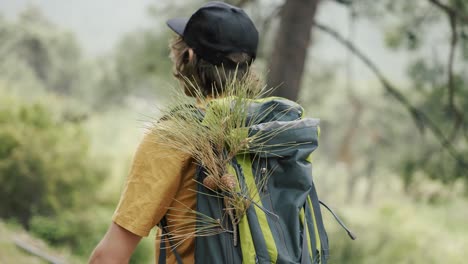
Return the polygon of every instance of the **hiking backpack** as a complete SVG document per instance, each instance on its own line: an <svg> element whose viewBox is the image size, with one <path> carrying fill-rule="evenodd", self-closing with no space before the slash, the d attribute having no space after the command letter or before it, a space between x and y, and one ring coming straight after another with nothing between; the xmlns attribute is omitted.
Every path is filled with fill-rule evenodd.
<svg viewBox="0 0 468 264"><path fill-rule="evenodd" d="M234 232L221 232L215 235L195 237L195 264L223 263L232 264L277 263L326 264L329 254L329 245L320 207L321 202L318 198L312 176L311 153L318 147L319 127L319 119L303 118L304 109L298 104L283 98L271 97L251 101L248 107L248 117L258 116L249 123L248 136L275 134L266 138L262 148L252 148L246 153L238 155L232 159L229 169L236 178L239 191L249 194L250 205L235 228L226 215L222 197L215 195L205 195L214 192L202 184L206 174L202 166L198 166L195 178L197 184L196 211L213 219L220 219L222 225ZM331 210L330 211L353 239L354 237ZM182 263L176 248L172 250L176 257L178 264ZM165 262L165 250L161 249L160 262ZM197 228L203 229L203 219L198 219ZM267 113L259 118L257 113ZM203 120L203 112L199 117ZM211 104L217 104L215 99Z"/></svg>

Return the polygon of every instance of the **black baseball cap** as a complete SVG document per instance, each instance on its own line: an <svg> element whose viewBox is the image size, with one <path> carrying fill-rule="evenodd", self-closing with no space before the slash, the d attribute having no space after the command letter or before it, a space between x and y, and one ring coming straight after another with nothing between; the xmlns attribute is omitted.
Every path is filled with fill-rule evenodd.
<svg viewBox="0 0 468 264"><path fill-rule="evenodd" d="M199 9L189 18L174 18L167 21L167 25L184 39L188 46L192 48L197 55L203 59L215 65L233 63L225 56L234 52L244 52L250 55L252 59L249 64L255 59L258 45L258 32L252 21L242 9L222 2L214 1L204 5Z"/></svg>

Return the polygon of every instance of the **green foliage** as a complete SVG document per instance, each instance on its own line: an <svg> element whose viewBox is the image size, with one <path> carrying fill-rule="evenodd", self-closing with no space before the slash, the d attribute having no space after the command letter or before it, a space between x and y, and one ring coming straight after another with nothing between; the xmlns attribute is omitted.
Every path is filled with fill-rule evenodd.
<svg viewBox="0 0 468 264"><path fill-rule="evenodd" d="M154 263L154 236L149 236L151 237L141 240L137 247L133 253L131 258L129 262L131 264L150 263Z"/></svg>
<svg viewBox="0 0 468 264"><path fill-rule="evenodd" d="M47 245L42 241L32 236L26 232L19 226L11 223L10 221L6 223L0 220L0 242L0 259L1 263L30 264L46 264L47 262L39 257L33 255L17 246L13 238L19 239L24 244L32 245L47 255L55 257L59 259L66 259L66 263L72 264L85 262L83 260L70 255L68 251L51 247Z"/></svg>
<svg viewBox="0 0 468 264"><path fill-rule="evenodd" d="M374 1L363 0L356 1L358 13L364 14L375 23L380 24L385 34L385 43L390 50L408 53L407 75L409 82L407 89L397 87L414 108L424 113L428 120L414 120L418 129L406 121L394 136L400 140L406 142L402 145L395 143L392 151L399 153L399 168L404 182L409 186L416 174L421 173L449 184L460 178L468 179L468 162L466 158L468 153L468 119L466 115L468 110L466 69L464 65L468 62L466 54L466 36L467 26L462 17L468 17L468 9L466 1L448 1L443 5L457 13L457 17L454 21L457 26L451 27L447 12L430 1L421 0L413 1ZM457 38L453 51L450 51L453 33ZM415 140L421 143L416 149L412 147ZM367 9L373 9L374 15L365 14ZM389 137L388 133L383 133L385 139ZM387 123L392 118L386 115ZM419 139L415 139L415 135L419 135ZM453 65L448 65L451 60ZM407 114L406 119L411 118ZM433 132L438 130L442 133Z"/></svg>
<svg viewBox="0 0 468 264"><path fill-rule="evenodd" d="M23 12L16 21L12 22L0 18L0 79L12 84L8 89L14 89L20 94L28 97L46 92L51 92L64 96L76 98L89 107L98 110L104 110L114 105L121 105L129 95L138 95L146 98L155 96L170 87L171 67L168 45L170 36L151 30L142 30L130 33L124 37L111 55L88 60L82 55L81 47L73 34L64 30L52 23L36 7L30 7Z"/></svg>
<svg viewBox="0 0 468 264"><path fill-rule="evenodd" d="M463 248L468 246L467 235L467 229L463 228L466 214L462 217L457 216L457 210L461 210L466 205L466 201L449 201L453 204L444 203L438 206L429 206L424 203L417 203L396 199L402 203L394 201L378 206L377 210L370 210L364 207L355 206L347 210L349 214L346 220L358 237L354 242L345 237L345 232L333 223L333 219L327 217L326 223L330 226L330 240L331 250L330 263L364 264L385 263L402 263L425 264L452 263L457 264L465 263L468 256L464 252ZM458 227L454 230L450 230L449 226Z"/></svg>
<svg viewBox="0 0 468 264"><path fill-rule="evenodd" d="M468 100L466 100L468 93L464 88L468 83L466 79L457 72L454 72L454 78L453 87L457 105L456 106L462 113L461 125L457 126L459 116L449 107L448 102L447 71L446 66L441 63L431 62L421 58L413 62L409 67L408 73L412 78L412 83L414 90L414 97L418 96L419 99L415 105L422 111L428 114L433 122L441 129L447 139L455 146L457 151L465 158L468 153L466 131L467 127L463 127L463 123L466 123L466 118L462 116L468 109ZM406 176L411 177L415 172L422 171L432 178L448 183L466 175L466 165L462 164L446 151L441 153L437 150L441 147L439 146L431 135L426 135L425 139L428 143L421 147L410 156L405 155L403 160L406 170Z"/></svg>
<svg viewBox="0 0 468 264"><path fill-rule="evenodd" d="M45 240L52 245L60 247L67 247L71 249L74 254L82 256L89 256L104 234L110 222L108 210L99 209L95 206L90 206L91 209L77 210L68 210L60 213L54 217L49 217L37 215L32 218L30 225L30 232Z"/></svg>
<svg viewBox="0 0 468 264"><path fill-rule="evenodd" d="M398 28L390 30L385 34L385 42L388 47L396 50L397 49L401 48L402 46L410 50L415 50L420 47L421 43L421 40L418 34L411 30L408 30L404 28Z"/></svg>
<svg viewBox="0 0 468 264"><path fill-rule="evenodd" d="M7 80L13 80L25 87L32 83L35 83L34 89L40 88L44 90L70 95L78 93L84 81L83 70L83 62L80 49L74 35L69 32L63 31L58 28L47 20L38 9L31 7L22 13L17 22L11 23L4 20L0 20L0 54L2 58L0 62L0 68L1 76Z"/></svg>
<svg viewBox="0 0 468 264"><path fill-rule="evenodd" d="M103 237L111 221L112 208L102 208L92 204L89 208L82 210L67 210L54 217L34 216L31 221L30 230L36 236L43 239L53 246L61 248L65 247L71 250L74 255L81 256L85 259L90 256L92 251ZM141 241L133 254L129 263L150 263L154 256L154 235Z"/></svg>
<svg viewBox="0 0 468 264"><path fill-rule="evenodd" d="M0 112L0 201L9 201L0 203L0 218L17 218L24 226L28 226L33 215L52 216L63 210L74 208L83 208L93 201L93 194L104 174L104 170L88 155L88 139L79 124L61 120L60 115L49 110L43 105L38 103L22 103L16 100L2 98Z"/></svg>
<svg viewBox="0 0 468 264"><path fill-rule="evenodd" d="M146 98L151 97L166 95L171 86L172 66L169 57L169 43L170 35L157 32L150 30L141 30L127 34L119 43L116 48L112 57L99 61L98 66L102 72L97 84L99 91L94 91L95 96L93 102L99 108L103 108L98 105L104 103L104 106L108 104L121 104L128 94L139 95Z"/></svg>
<svg viewBox="0 0 468 264"><path fill-rule="evenodd" d="M118 67L118 71L127 74L125 77L133 81L150 77L165 76L171 76L172 63L169 58L169 42L171 35L167 33L160 33L149 30L143 30L130 33L121 40L117 48L116 59Z"/></svg>
<svg viewBox="0 0 468 264"><path fill-rule="evenodd" d="M461 51L464 60L468 60L468 29L465 29L461 31Z"/></svg>

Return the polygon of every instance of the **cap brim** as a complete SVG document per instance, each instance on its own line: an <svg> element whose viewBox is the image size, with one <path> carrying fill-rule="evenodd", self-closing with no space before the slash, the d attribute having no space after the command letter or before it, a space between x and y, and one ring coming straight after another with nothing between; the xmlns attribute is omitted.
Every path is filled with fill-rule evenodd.
<svg viewBox="0 0 468 264"><path fill-rule="evenodd" d="M166 24L175 32L181 36L183 36L184 31L186 26L189 19L187 18L175 18L167 20Z"/></svg>

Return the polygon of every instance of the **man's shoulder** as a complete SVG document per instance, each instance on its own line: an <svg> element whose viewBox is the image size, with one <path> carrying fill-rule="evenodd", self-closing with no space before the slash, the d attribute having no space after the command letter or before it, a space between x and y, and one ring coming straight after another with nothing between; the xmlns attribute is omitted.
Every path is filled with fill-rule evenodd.
<svg viewBox="0 0 468 264"><path fill-rule="evenodd" d="M161 135L157 133L157 131L152 129L148 129L145 133L138 147L136 155L141 155L153 159L166 159L171 158L182 159L186 160L187 156L186 154L179 151L173 146L171 144L168 140Z"/></svg>

